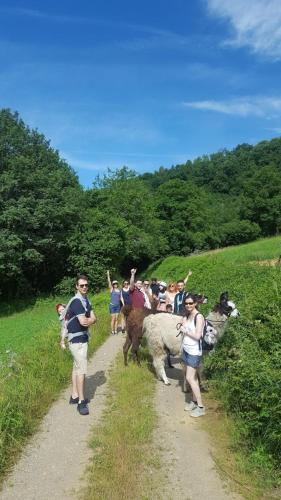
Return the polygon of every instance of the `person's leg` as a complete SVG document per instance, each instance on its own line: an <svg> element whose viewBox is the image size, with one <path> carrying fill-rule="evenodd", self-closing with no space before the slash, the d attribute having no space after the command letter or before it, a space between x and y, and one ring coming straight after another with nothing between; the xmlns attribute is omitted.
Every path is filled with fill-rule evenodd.
<svg viewBox="0 0 281 500"><path fill-rule="evenodd" d="M79 396L78 392L77 381L77 375L75 369L76 368L73 368L72 377L72 393L71 395L73 399L75 399Z"/></svg>
<svg viewBox="0 0 281 500"><path fill-rule="evenodd" d="M114 327L113 331L116 333L117 333L118 323L118 313L115 313L114 316Z"/></svg>
<svg viewBox="0 0 281 500"><path fill-rule="evenodd" d="M193 397L193 401L197 401L197 403L199 407L203 407L203 405L201 395L200 388L196 372L196 368L190 367L192 366L187 366L186 369L186 379L190 386L192 391Z"/></svg>
<svg viewBox="0 0 281 500"><path fill-rule="evenodd" d="M112 313L111 316L111 333L113 334L115 330L114 327L115 329L115 314Z"/></svg>
<svg viewBox="0 0 281 500"><path fill-rule="evenodd" d="M85 374L81 374L83 375L77 375L76 378L77 389L78 393L79 401L83 401L85 400L84 393L85 378Z"/></svg>
<svg viewBox="0 0 281 500"><path fill-rule="evenodd" d="M121 313L121 323L122 333L125 333L126 329L126 326L125 317L123 313Z"/></svg>

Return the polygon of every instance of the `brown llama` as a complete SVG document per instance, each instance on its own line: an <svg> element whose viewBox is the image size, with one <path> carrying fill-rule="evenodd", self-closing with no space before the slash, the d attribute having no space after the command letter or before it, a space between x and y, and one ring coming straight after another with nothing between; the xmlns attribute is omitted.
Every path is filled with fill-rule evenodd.
<svg viewBox="0 0 281 500"><path fill-rule="evenodd" d="M143 322L145 317L152 314L156 314L157 301L152 298L151 305L151 309L145 308L134 308L131 306L125 306L122 308L122 312L124 315L126 323L127 336L123 347L124 361L125 366L129 365L128 364L128 352L131 346L131 351L134 362L140 365L138 353L141 342L143 335Z"/></svg>

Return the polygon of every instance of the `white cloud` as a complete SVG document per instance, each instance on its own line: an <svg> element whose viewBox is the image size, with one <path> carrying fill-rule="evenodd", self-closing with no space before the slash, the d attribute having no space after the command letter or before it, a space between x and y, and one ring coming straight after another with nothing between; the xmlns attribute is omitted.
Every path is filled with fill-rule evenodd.
<svg viewBox="0 0 281 500"><path fill-rule="evenodd" d="M238 98L221 101L211 100L194 101L190 102L184 102L182 106L205 111L212 111L230 115L235 115L244 117L251 116L256 116L260 117L273 118L281 115L281 97L244 97L242 98Z"/></svg>
<svg viewBox="0 0 281 500"><path fill-rule="evenodd" d="M268 128L266 129L278 135L281 135L281 127L273 127L272 128Z"/></svg>
<svg viewBox="0 0 281 500"><path fill-rule="evenodd" d="M229 44L238 47L246 46L250 47L253 52L258 53L278 59L281 59L281 0L207 0L208 7L211 14L229 20L234 31L234 37L226 42Z"/></svg>

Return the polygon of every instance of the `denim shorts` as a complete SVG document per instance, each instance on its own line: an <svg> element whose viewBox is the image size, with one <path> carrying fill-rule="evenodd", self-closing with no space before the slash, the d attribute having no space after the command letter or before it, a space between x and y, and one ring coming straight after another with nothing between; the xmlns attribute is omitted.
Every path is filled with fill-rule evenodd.
<svg viewBox="0 0 281 500"><path fill-rule="evenodd" d="M109 306L109 310L110 314L116 314L120 313L120 305L114 305L110 304Z"/></svg>
<svg viewBox="0 0 281 500"><path fill-rule="evenodd" d="M201 363L202 357L201 355L193 355L189 354L184 350L183 349L182 355L182 359L184 364L191 367L195 369L199 367L200 363Z"/></svg>

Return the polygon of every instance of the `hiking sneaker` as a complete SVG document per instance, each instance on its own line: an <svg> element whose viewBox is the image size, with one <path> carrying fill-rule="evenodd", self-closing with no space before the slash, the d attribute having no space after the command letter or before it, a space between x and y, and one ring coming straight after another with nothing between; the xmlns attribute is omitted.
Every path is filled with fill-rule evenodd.
<svg viewBox="0 0 281 500"><path fill-rule="evenodd" d="M205 407L202 407L196 406L196 408L195 408L190 412L190 416L193 417L200 417L205 415Z"/></svg>
<svg viewBox="0 0 281 500"><path fill-rule="evenodd" d="M89 415L89 410L87 404L87 400L82 400L81 403L78 403L77 408L77 409L81 416L82 415Z"/></svg>
<svg viewBox="0 0 281 500"><path fill-rule="evenodd" d="M188 402L190 403L186 403L185 408L184 406L184 411L191 411L195 409L196 407L197 409L197 403L193 401Z"/></svg>
<svg viewBox="0 0 281 500"><path fill-rule="evenodd" d="M78 404L79 400L79 397L73 398L71 394L71 396L69 400L69 404L72 405Z"/></svg>

